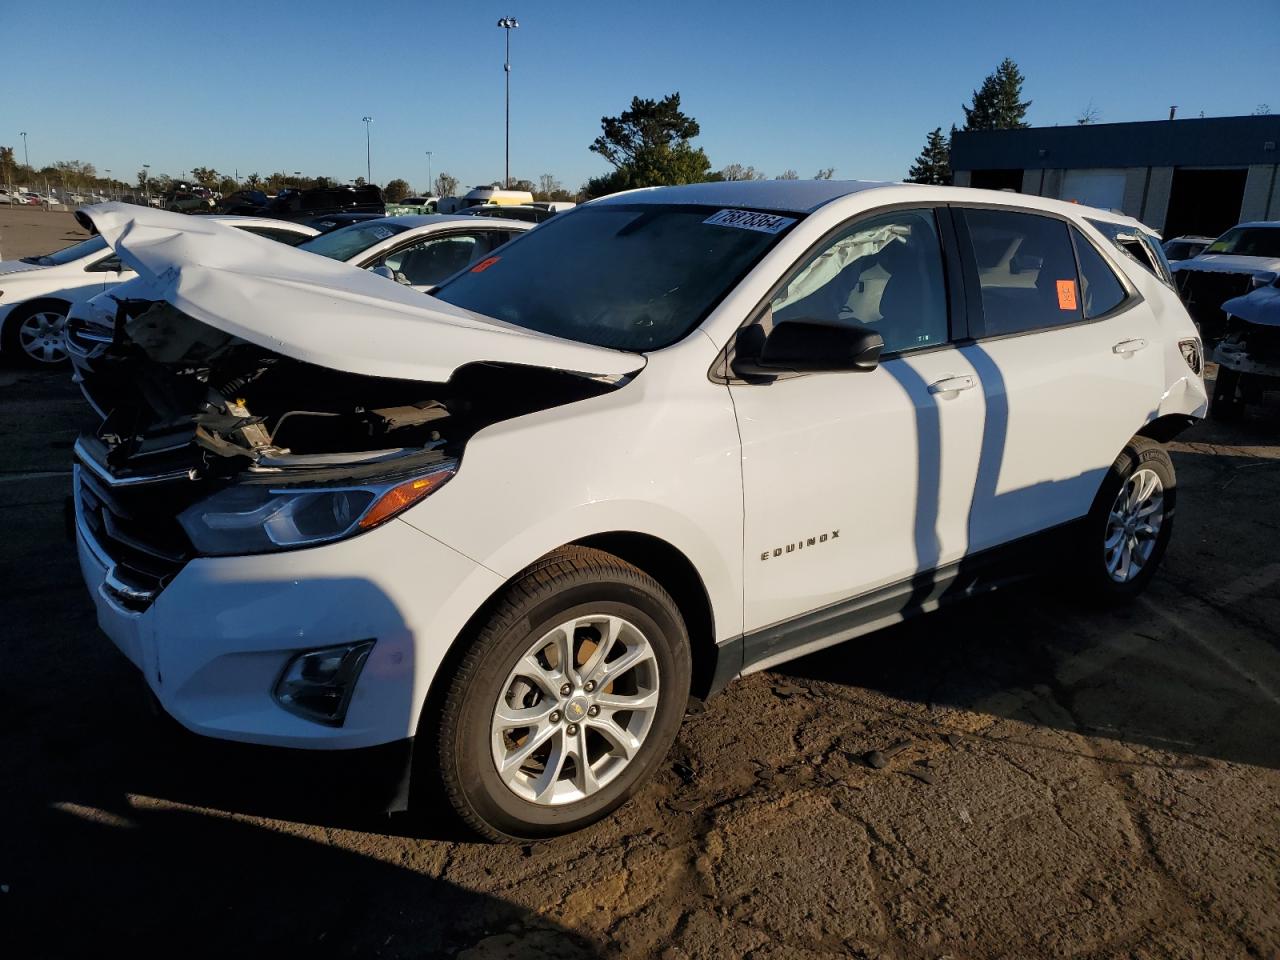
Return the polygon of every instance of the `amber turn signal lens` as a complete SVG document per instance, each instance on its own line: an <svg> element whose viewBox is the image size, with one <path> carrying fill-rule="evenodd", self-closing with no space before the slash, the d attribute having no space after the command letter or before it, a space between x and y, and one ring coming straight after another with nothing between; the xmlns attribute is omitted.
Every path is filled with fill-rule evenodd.
<svg viewBox="0 0 1280 960"><path fill-rule="evenodd" d="M432 493L450 479L456 473L454 468L440 470L428 475L410 480L391 488L378 499L367 511L357 524L360 529L369 529L392 517Z"/></svg>

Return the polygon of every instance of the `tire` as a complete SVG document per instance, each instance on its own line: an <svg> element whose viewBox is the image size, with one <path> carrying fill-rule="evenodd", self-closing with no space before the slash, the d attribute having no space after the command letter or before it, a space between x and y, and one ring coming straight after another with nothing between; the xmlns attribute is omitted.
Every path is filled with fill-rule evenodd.
<svg viewBox="0 0 1280 960"><path fill-rule="evenodd" d="M21 365L29 367L54 367L67 361L67 354L61 339L70 307L66 302L54 300L38 300L15 308L6 319L1 333L3 353Z"/></svg>
<svg viewBox="0 0 1280 960"><path fill-rule="evenodd" d="M654 579L621 559L595 549L574 546L559 549L519 574L502 594L456 664L434 721L438 724L437 756L444 792L463 821L480 835L496 841L537 840L577 830L603 818L623 803L664 758L680 726L690 692L691 658L685 624L673 600ZM572 636L573 660L559 652ZM511 722L539 715L527 728ZM568 679L560 665L573 664ZM610 644L595 642L612 633Z"/></svg>
<svg viewBox="0 0 1280 960"><path fill-rule="evenodd" d="M1135 437L1118 456L1103 481L1084 524L1076 552L1076 567L1085 588L1090 595L1104 602L1126 601L1133 598L1144 590L1154 575L1166 550L1172 532L1176 501L1176 479L1172 461L1163 447L1148 438Z"/></svg>
<svg viewBox="0 0 1280 960"><path fill-rule="evenodd" d="M1209 413L1212 418L1223 420L1239 419L1243 411L1244 402L1239 396L1242 376L1239 372L1219 366L1215 381Z"/></svg>

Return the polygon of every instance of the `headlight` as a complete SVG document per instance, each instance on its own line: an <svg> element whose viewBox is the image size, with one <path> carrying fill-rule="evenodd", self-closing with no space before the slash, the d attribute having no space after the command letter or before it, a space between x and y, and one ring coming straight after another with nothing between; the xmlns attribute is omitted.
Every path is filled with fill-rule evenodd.
<svg viewBox="0 0 1280 960"><path fill-rule="evenodd" d="M409 480L356 486L293 488L254 484L233 485L188 508L177 518L197 550L204 555L242 555L291 549L337 540L381 524L431 494L456 473L457 462L450 462Z"/></svg>

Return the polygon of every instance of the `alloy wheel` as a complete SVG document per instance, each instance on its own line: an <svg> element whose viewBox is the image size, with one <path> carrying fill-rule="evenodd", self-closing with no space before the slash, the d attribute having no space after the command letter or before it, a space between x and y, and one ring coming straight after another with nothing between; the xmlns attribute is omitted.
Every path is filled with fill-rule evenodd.
<svg viewBox="0 0 1280 960"><path fill-rule="evenodd" d="M66 323L66 315L53 310L43 310L26 317L20 324L18 332L18 342L24 353L34 361L45 364L54 364L62 362L67 357L63 336Z"/></svg>
<svg viewBox="0 0 1280 960"><path fill-rule="evenodd" d="M492 757L501 781L520 798L541 805L560 805L587 799L613 781L637 755L653 723L659 702L659 666L651 643L635 625L619 617L605 614L580 616L559 625L536 640L512 669L498 696L491 723Z"/></svg>
<svg viewBox="0 0 1280 960"><path fill-rule="evenodd" d="M1115 582L1126 583L1138 575L1151 559L1164 518L1164 490L1159 476L1150 468L1143 468L1134 472L1121 487L1108 515L1104 548L1104 555L1108 574Z"/></svg>

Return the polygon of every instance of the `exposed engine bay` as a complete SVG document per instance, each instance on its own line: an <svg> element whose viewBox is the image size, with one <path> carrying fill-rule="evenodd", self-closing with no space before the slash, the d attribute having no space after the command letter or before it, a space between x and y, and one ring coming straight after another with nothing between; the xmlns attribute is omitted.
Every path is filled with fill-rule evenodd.
<svg viewBox="0 0 1280 960"><path fill-rule="evenodd" d="M447 384L436 384L344 373L285 357L190 318L165 301L120 300L112 343L79 373L83 391L104 419L96 434L109 469L122 476L185 468L193 479L246 474L283 479L280 474L301 471L307 480L331 480L338 475L350 478L418 469L436 460L459 457L467 438L488 424L609 391L626 378L585 376L542 368L480 362L459 367Z"/></svg>

